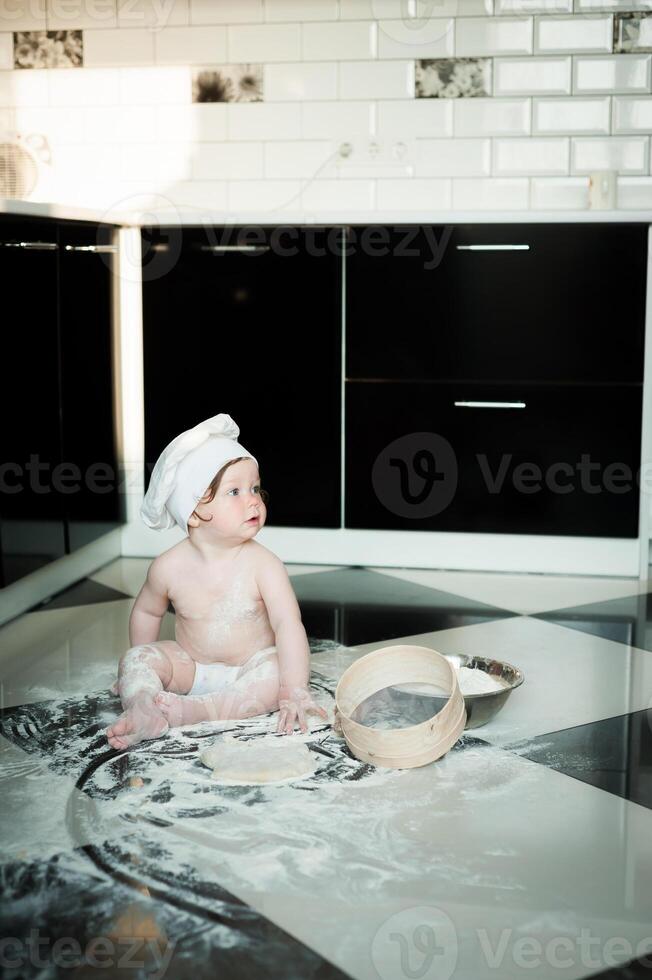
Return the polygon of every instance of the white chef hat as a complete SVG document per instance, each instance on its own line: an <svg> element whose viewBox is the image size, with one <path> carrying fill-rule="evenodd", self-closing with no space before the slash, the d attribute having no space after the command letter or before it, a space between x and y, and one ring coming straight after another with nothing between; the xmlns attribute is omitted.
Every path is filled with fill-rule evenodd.
<svg viewBox="0 0 652 980"><path fill-rule="evenodd" d="M181 433L163 451L156 462L140 512L144 522L153 529L162 530L170 528L176 523L187 533L187 522L215 475L224 464L233 459L250 458L258 465L257 459L236 441L240 429L228 414L218 414Z"/></svg>

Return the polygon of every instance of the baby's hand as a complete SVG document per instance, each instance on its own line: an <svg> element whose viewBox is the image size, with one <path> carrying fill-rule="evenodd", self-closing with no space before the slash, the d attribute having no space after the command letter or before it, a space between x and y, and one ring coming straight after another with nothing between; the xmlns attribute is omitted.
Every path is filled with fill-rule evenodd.
<svg viewBox="0 0 652 980"><path fill-rule="evenodd" d="M302 732L307 732L306 713L312 711L327 719L328 715L325 709L316 704L308 688L304 687L292 687L282 686L279 690L279 705L280 713L277 733L291 734L294 730L295 721L298 721Z"/></svg>

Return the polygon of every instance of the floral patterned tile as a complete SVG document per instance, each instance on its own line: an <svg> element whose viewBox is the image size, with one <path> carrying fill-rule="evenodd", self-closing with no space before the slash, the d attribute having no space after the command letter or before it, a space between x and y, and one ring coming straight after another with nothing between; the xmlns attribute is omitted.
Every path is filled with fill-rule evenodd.
<svg viewBox="0 0 652 980"><path fill-rule="evenodd" d="M629 13L617 14L614 19L614 52L620 53L639 52L652 52L652 13Z"/></svg>
<svg viewBox="0 0 652 980"><path fill-rule="evenodd" d="M448 98L481 97L491 95L491 80L492 58L458 58L456 59L429 59L417 60L415 72L415 93L417 98Z"/></svg>
<svg viewBox="0 0 652 980"><path fill-rule="evenodd" d="M263 66L255 64L242 64L200 68L192 72L192 102L263 102Z"/></svg>
<svg viewBox="0 0 652 980"><path fill-rule="evenodd" d="M14 68L48 68L83 67L83 32L79 30L61 30L59 31L21 31L13 33L14 55Z"/></svg>

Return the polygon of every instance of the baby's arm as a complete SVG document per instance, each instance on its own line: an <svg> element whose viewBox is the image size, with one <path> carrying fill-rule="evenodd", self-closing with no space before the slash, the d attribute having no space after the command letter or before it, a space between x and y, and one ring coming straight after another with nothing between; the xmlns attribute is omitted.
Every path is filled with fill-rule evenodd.
<svg viewBox="0 0 652 980"><path fill-rule="evenodd" d="M154 642L158 639L162 619L168 607L168 595L164 577L161 571L159 559L153 561L148 570L146 580L138 594L131 613L129 623L129 639L131 647Z"/></svg>
<svg viewBox="0 0 652 980"><path fill-rule="evenodd" d="M308 688L310 669L310 650L298 603L284 564L269 551L260 558L256 573L258 587L266 608L275 637L279 667L279 704L281 709L278 731L285 730L288 734L293 731L295 719L298 719L302 731L307 731L305 712L313 709L327 718L326 712L315 705Z"/></svg>

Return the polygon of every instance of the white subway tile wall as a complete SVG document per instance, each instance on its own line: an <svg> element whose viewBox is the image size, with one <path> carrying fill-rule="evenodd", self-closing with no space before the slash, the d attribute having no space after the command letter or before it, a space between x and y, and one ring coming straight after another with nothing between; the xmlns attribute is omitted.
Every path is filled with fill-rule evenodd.
<svg viewBox="0 0 652 980"><path fill-rule="evenodd" d="M599 10L607 10L620 11L624 10L633 11L648 11L652 10L652 0L575 0L575 9L577 13L584 13Z"/></svg>
<svg viewBox="0 0 652 980"><path fill-rule="evenodd" d="M491 141L487 139L444 139L438 140L422 139L418 141L417 151L416 172L417 176L428 176L445 177L464 176L468 177L490 175L491 171Z"/></svg>
<svg viewBox="0 0 652 980"><path fill-rule="evenodd" d="M565 138L532 138L525 140L509 139L495 139L493 147L493 173L500 176L533 174L564 175L569 172L569 141Z"/></svg>
<svg viewBox="0 0 652 980"><path fill-rule="evenodd" d="M157 106L154 115L156 126L156 141L171 142L182 142L192 145L197 142L214 142L228 140L227 123L227 112L230 106L212 103L208 104L174 105ZM145 111L152 115L149 109Z"/></svg>
<svg viewBox="0 0 652 980"><path fill-rule="evenodd" d="M385 212L410 215L447 210L586 210L590 173L609 169L618 173L618 208L651 208L652 58L652 0L437 0L289 0L12 0L0 6L0 132L45 135L53 157L31 199L105 207L133 201L196 211L224 210L245 220L247 214L331 213L346 221L346 214ZM83 67L14 69L14 31L83 31ZM224 95L226 102L193 102L192 72L229 65L262 70L262 101L246 102L246 87ZM429 67L426 85L414 86L417 61ZM486 90L472 87L486 65Z"/></svg>
<svg viewBox="0 0 652 980"><path fill-rule="evenodd" d="M330 59L362 59L375 57L377 48L377 24L366 21L361 22L304 24L302 32L302 56L304 60L311 61Z"/></svg>
<svg viewBox="0 0 652 980"><path fill-rule="evenodd" d="M225 24L262 23L264 19L264 0L218 0L190 0L190 24Z"/></svg>
<svg viewBox="0 0 652 980"><path fill-rule="evenodd" d="M151 0L117 0L117 19L119 27L146 27L153 30L160 30L162 26L166 27L188 25L190 16L190 0L167 0L163 2ZM74 24L71 17L72 11L84 10L87 16L95 19L99 9L106 16L105 8L113 5L112 0L52 0L48 0L48 28L51 28L50 9L56 9L60 16L65 8L68 27L73 28L84 25Z"/></svg>
<svg viewBox="0 0 652 980"><path fill-rule="evenodd" d="M523 98L519 99L488 98L483 99L474 98L470 99L442 100L444 104L451 105L454 121L454 136L459 137L511 135L518 136L526 136L530 134L531 100Z"/></svg>
<svg viewBox="0 0 652 980"><path fill-rule="evenodd" d="M326 63L277 64L266 66L264 73L264 101L290 101L297 102L315 100L337 100L338 66L333 62Z"/></svg>
<svg viewBox="0 0 652 980"><path fill-rule="evenodd" d="M154 34L156 64L220 64L227 61L227 32L224 26L167 27Z"/></svg>
<svg viewBox="0 0 652 980"><path fill-rule="evenodd" d="M571 94L571 57L553 57L547 58L533 57L527 59L521 58L495 59L494 95L506 95Z"/></svg>
<svg viewBox="0 0 652 980"><path fill-rule="evenodd" d="M17 0L13 3L4 3L2 13L3 29L12 31L46 30L47 26L46 0Z"/></svg>
<svg viewBox="0 0 652 980"><path fill-rule="evenodd" d="M614 97L614 113L613 130L615 134L628 133L652 133L652 99L641 97L618 97Z"/></svg>
<svg viewBox="0 0 652 980"><path fill-rule="evenodd" d="M581 210L588 207L589 197L589 177L584 177L536 178L531 179L530 207L535 210Z"/></svg>
<svg viewBox="0 0 652 980"><path fill-rule="evenodd" d="M13 37L12 33L6 32L0 33L0 71L12 70L14 64L14 58Z"/></svg>
<svg viewBox="0 0 652 980"><path fill-rule="evenodd" d="M118 15L116 5L112 3L104 3L100 0L95 1L91 0L82 7L78 5L69 6L56 0L48 0L46 19L47 30L69 30L115 28L119 26ZM144 21L133 22L131 26L144 26Z"/></svg>
<svg viewBox="0 0 652 980"><path fill-rule="evenodd" d="M586 138L577 137L572 140L571 173L576 174L610 170L615 170L625 175L644 175L649 173L649 137L632 137Z"/></svg>
<svg viewBox="0 0 652 980"><path fill-rule="evenodd" d="M303 186L303 181L282 179L278 180L244 181L234 180L228 182L228 208L235 212L240 212L245 216L247 211L280 211L286 208L296 210L297 204L300 200Z"/></svg>
<svg viewBox="0 0 652 980"><path fill-rule="evenodd" d="M544 17L536 18L535 31L535 52L539 54L580 52L603 53L611 53L613 40L613 16L596 16L586 15L581 17Z"/></svg>
<svg viewBox="0 0 652 980"><path fill-rule="evenodd" d="M527 179L453 179L453 209L458 210L526 210L528 206L529 191Z"/></svg>
<svg viewBox="0 0 652 980"><path fill-rule="evenodd" d="M573 13L573 0L495 0L496 4L495 14L504 15L523 13L544 13L548 14L563 13Z"/></svg>
<svg viewBox="0 0 652 980"><path fill-rule="evenodd" d="M606 97L572 98L537 98L533 100L533 115L532 132L537 135L560 134L610 134L611 105L610 97Z"/></svg>
<svg viewBox="0 0 652 980"><path fill-rule="evenodd" d="M377 104L377 135L389 140L394 135L398 136L425 137L453 137L453 120L454 102L462 100L442 99L414 99L409 101L405 100L382 101Z"/></svg>
<svg viewBox="0 0 652 980"><path fill-rule="evenodd" d="M512 18L460 18L456 23L455 54L459 57L495 55L519 55L532 53L533 22L531 17Z"/></svg>
<svg viewBox="0 0 652 980"><path fill-rule="evenodd" d="M310 139L329 137L334 140L343 138L373 135L376 129L376 104L370 101L352 102L329 101L325 102L314 101L291 104L301 113L301 134L303 138Z"/></svg>
<svg viewBox="0 0 652 980"><path fill-rule="evenodd" d="M90 68L108 66L155 65L155 34L150 30L125 28L123 29L91 30L84 31L84 65Z"/></svg>
<svg viewBox="0 0 652 980"><path fill-rule="evenodd" d="M391 98L406 98L414 94L414 65L412 61L398 60L389 60L380 62L339 62L339 97L343 99L372 98L376 99Z"/></svg>
<svg viewBox="0 0 652 980"><path fill-rule="evenodd" d="M407 57L416 59L450 57L454 54L455 21L451 18L446 19L433 16L416 22L416 29L409 21L397 20L381 20L378 25L378 57L382 59L401 58ZM437 5L434 12L439 13Z"/></svg>
<svg viewBox="0 0 652 980"><path fill-rule="evenodd" d="M448 179L381 179L377 181L377 198L376 203L379 210L400 212L407 211L419 212L444 210L452 206L452 181Z"/></svg>
<svg viewBox="0 0 652 980"><path fill-rule="evenodd" d="M625 209L649 209L650 194L652 196L652 178L648 177L642 178L630 178L624 177L619 179L618 184L618 207Z"/></svg>
<svg viewBox="0 0 652 980"><path fill-rule="evenodd" d="M579 94L610 92L619 93L641 93L650 94L651 69L652 61L650 56L636 55L618 55L609 57L579 57L574 59L573 92Z"/></svg>

